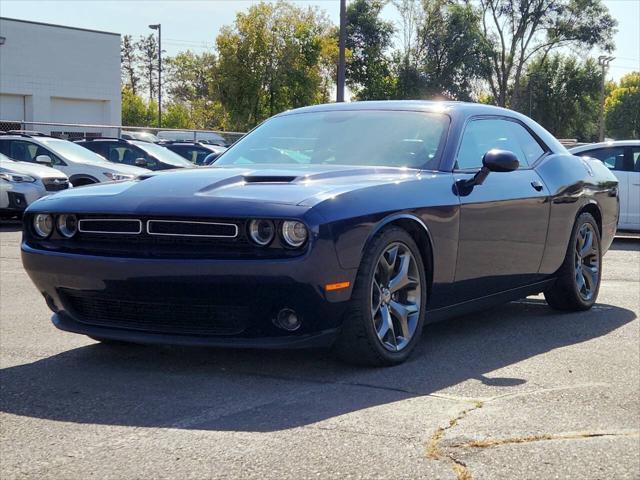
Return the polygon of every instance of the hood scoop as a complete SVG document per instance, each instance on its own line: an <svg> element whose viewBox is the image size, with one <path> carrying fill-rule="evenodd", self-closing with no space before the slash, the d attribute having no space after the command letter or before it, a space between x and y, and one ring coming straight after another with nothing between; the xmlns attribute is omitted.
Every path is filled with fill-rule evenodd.
<svg viewBox="0 0 640 480"><path fill-rule="evenodd" d="M248 184L264 183L269 184L281 184L290 183L296 180L297 176L268 175L251 175L243 177L244 182Z"/></svg>

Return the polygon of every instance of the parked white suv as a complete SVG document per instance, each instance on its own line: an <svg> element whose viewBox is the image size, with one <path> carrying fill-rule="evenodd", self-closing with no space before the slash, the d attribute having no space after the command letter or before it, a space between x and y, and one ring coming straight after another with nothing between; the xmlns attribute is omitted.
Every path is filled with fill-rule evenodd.
<svg viewBox="0 0 640 480"><path fill-rule="evenodd" d="M63 172L43 165L14 161L0 153L0 217L5 218L20 216L27 206L42 197L58 191L67 189L70 185L68 178Z"/></svg>
<svg viewBox="0 0 640 480"><path fill-rule="evenodd" d="M74 187L108 181L127 180L148 172L150 170L134 166L119 164L110 162L93 152L70 141L39 134L8 134L0 135L0 152L15 160L34 163L47 163L66 174Z"/></svg>
<svg viewBox="0 0 640 480"><path fill-rule="evenodd" d="M624 230L640 231L640 140L627 140L623 141L614 141L584 145L570 149L571 154L592 157L600 160L609 168L619 181L620 217L618 228Z"/></svg>

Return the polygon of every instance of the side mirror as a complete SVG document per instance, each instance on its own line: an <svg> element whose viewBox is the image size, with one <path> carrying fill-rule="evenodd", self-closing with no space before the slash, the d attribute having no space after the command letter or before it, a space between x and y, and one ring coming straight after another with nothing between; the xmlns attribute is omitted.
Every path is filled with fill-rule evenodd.
<svg viewBox="0 0 640 480"><path fill-rule="evenodd" d="M134 162L135 166L141 167L143 168L147 167L148 164L146 159L141 157L140 158L136 158Z"/></svg>
<svg viewBox="0 0 640 480"><path fill-rule="evenodd" d="M490 172L510 172L519 169L519 161L514 153L506 150L492 149L485 153L483 157L483 165L479 171L470 179L463 180L459 180L454 184L454 189L458 195L465 196L469 195L475 186L483 184Z"/></svg>
<svg viewBox="0 0 640 480"><path fill-rule="evenodd" d="M487 152L483 157L483 167L486 167L489 171L496 172L510 172L519 169L519 162L516 156L513 152L505 150L493 149Z"/></svg>
<svg viewBox="0 0 640 480"><path fill-rule="evenodd" d="M506 150L492 149L487 152L483 157L483 167L475 174L473 178L464 181L464 189L470 189L477 185L482 185L490 172L510 172L519 169L519 161L514 153Z"/></svg>
<svg viewBox="0 0 640 480"><path fill-rule="evenodd" d="M49 166L52 166L52 160L50 156L46 155L37 155L35 159L36 162L42 164Z"/></svg>

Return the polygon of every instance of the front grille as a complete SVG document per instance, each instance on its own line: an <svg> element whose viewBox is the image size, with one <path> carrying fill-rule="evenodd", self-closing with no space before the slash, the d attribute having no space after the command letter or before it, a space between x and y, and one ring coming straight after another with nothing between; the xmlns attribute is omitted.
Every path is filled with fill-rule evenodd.
<svg viewBox="0 0 640 480"><path fill-rule="evenodd" d="M249 316L249 308L245 306L223 305L213 305L198 301L187 301L180 299L168 299L158 300L126 298L115 298L95 292L79 291L61 288L60 293L65 306L78 321L90 325L158 333L204 335L237 335L245 330Z"/></svg>
<svg viewBox="0 0 640 480"><path fill-rule="evenodd" d="M78 230L82 233L109 234L140 234L142 231L142 221L135 219L80 219L78 225Z"/></svg>
<svg viewBox="0 0 640 480"><path fill-rule="evenodd" d="M225 223L194 221L160 220L149 220L147 223L147 233L151 235L197 237L220 238L235 238L238 234L238 228L236 224Z"/></svg>
<svg viewBox="0 0 640 480"><path fill-rule="evenodd" d="M69 181L65 178L46 178L42 180L46 190L47 191L59 191L67 189L69 186Z"/></svg>
<svg viewBox="0 0 640 480"><path fill-rule="evenodd" d="M84 255L137 258L148 258L239 259L268 259L291 258L303 255L307 249L292 249L283 247L278 235L268 247L261 247L253 243L247 235L247 219L214 218L210 219L194 218L120 217L106 214L78 215L78 234L69 240L56 234L45 240L31 237L26 240L32 247Z"/></svg>

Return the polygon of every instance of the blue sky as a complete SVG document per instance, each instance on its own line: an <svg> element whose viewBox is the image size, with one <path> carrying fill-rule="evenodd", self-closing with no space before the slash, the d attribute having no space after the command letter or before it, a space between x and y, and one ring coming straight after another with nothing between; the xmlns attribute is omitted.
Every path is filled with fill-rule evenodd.
<svg viewBox="0 0 640 480"><path fill-rule="evenodd" d="M257 1L241 0L212 0L208 1L174 0L155 1L114 0L108 1L94 0L0 0L0 16L115 32L137 36L151 32L146 25L161 22L163 30L163 48L170 56L181 50L191 49L195 51L201 51L213 48L215 36L222 25L233 23L236 12L244 10ZM604 0L612 14L619 22L616 44L615 59L611 64L608 77L617 79L633 70L640 70L640 0ZM295 1L300 5L315 5L326 11L333 22L338 23L339 0L324 0L308 1ZM388 6L383 13L386 18L395 21L399 20L392 6ZM593 51L592 55L596 56L601 52Z"/></svg>

